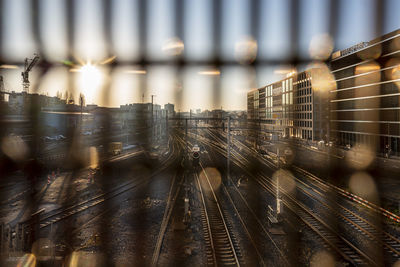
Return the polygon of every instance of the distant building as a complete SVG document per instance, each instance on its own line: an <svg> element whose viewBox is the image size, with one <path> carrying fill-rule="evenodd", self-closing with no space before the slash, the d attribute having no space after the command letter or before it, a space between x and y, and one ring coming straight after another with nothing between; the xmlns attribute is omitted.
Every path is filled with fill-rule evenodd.
<svg viewBox="0 0 400 267"><path fill-rule="evenodd" d="M90 112L91 111L97 108L99 106L95 104L89 104L87 105L86 106L86 110Z"/></svg>
<svg viewBox="0 0 400 267"><path fill-rule="evenodd" d="M169 116L167 117L174 117L175 115L174 104L171 104L169 103L164 105L164 110L165 110L167 115Z"/></svg>
<svg viewBox="0 0 400 267"><path fill-rule="evenodd" d="M64 109L66 104L65 100L63 100L57 97L50 97L45 95L33 94L29 94L25 92L21 92L17 93L15 92L9 93L8 104L9 109L12 114L21 114L30 113L32 107L39 110L48 109Z"/></svg>

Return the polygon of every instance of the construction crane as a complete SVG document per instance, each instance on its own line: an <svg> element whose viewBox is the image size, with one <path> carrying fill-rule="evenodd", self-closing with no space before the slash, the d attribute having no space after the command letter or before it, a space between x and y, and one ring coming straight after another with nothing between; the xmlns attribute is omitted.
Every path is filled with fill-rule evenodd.
<svg viewBox="0 0 400 267"><path fill-rule="evenodd" d="M23 92L29 93L30 82L29 81L29 73L39 60L39 56L36 54L34 54L34 58L32 59L25 58L25 67L23 72L21 73L23 82Z"/></svg>

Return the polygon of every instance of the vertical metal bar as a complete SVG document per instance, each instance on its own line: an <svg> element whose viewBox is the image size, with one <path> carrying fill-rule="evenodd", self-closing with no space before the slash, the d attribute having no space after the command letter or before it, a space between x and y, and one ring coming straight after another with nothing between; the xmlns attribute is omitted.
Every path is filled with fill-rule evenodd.
<svg viewBox="0 0 400 267"><path fill-rule="evenodd" d="M35 43L35 48L39 53L39 54L42 58L46 55L44 55L42 37L42 32L40 26L41 13L40 6L40 0L32 0L30 3L30 7L31 15L30 13L31 23L31 27L32 35L34 39Z"/></svg>
<svg viewBox="0 0 400 267"><path fill-rule="evenodd" d="M3 33L4 35L3 29L4 31L4 20L2 17L0 20L0 64L4 62L3 49L4 49L3 46L4 45L3 42L5 38L4 39ZM3 14L4 12L4 1L2 0L0 0L0 10Z"/></svg>
<svg viewBox="0 0 400 267"><path fill-rule="evenodd" d="M212 9L214 27L213 28L213 35L214 49L213 53L214 63L215 61L218 68L219 66L220 61L221 43L221 30L222 26L221 21L222 15L222 6L223 0L214 0L213 2L212 0L213 6L213 11Z"/></svg>
<svg viewBox="0 0 400 267"><path fill-rule="evenodd" d="M290 60L293 66L297 66L299 60L298 51L299 51L298 47L298 43L299 25L302 23L299 19L299 6L299 1L297 0L290 0L290 36L291 50L290 54L291 56Z"/></svg>
<svg viewBox="0 0 400 267"><path fill-rule="evenodd" d="M177 37L184 41L184 28L185 22L184 24L185 12L185 1L183 0L176 0L174 1L175 11L175 33Z"/></svg>
<svg viewBox="0 0 400 267"><path fill-rule="evenodd" d="M110 58L113 52L112 30L113 10L113 5L111 0L103 0L101 4L102 4L102 10L103 16L102 20L103 24L103 34L106 44L106 57ZM105 262L106 261L105 265L112 265L112 247L113 237L114 233L109 229L109 225L110 221L105 218L106 214L103 213L100 226L101 230L101 238L103 246L102 245L103 252L106 256ZM114 72L114 66L112 65L107 69L106 76L105 74L106 80L103 86L103 94L102 98L105 106L109 106L109 100L111 97L111 88L110 90L112 76ZM104 122L106 131L103 137L103 147L107 148L110 142L110 138L112 127L111 128L112 118L112 114L108 114L113 111L108 111ZM110 202L106 201L104 203L104 210L111 210L112 208ZM103 176L102 182L108 181Z"/></svg>
<svg viewBox="0 0 400 267"><path fill-rule="evenodd" d="M140 61L142 66L143 66L147 52L147 11L147 5L148 1L146 0L138 0L138 12L135 10L134 12L138 14L139 24L138 22L139 32L139 40L140 40L139 44L140 48L139 47Z"/></svg>
<svg viewBox="0 0 400 267"><path fill-rule="evenodd" d="M340 5L340 1L334 0L330 0L329 2L329 6L328 11L329 9L328 28L329 33L332 37L334 41L335 40L337 35L337 29L338 23L337 18L341 18L339 16L339 12L338 12Z"/></svg>
<svg viewBox="0 0 400 267"><path fill-rule="evenodd" d="M106 44L107 57L110 57L114 51L113 50L112 28L112 26L113 16L112 18L113 11L113 7L114 7L111 0L103 0L102 5L103 3L103 10L102 8L103 14L103 34L105 38Z"/></svg>
<svg viewBox="0 0 400 267"><path fill-rule="evenodd" d="M380 36L382 35L385 24L385 17L386 19L385 12L385 7L387 3L387 0L374 0L373 5L373 9L375 12L375 24L374 33L373 31L374 36Z"/></svg>

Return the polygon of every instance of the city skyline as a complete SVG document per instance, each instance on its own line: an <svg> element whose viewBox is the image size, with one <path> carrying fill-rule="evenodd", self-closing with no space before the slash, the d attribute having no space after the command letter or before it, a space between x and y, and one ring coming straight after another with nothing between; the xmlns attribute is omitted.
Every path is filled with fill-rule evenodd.
<svg viewBox="0 0 400 267"><path fill-rule="evenodd" d="M146 52L146 56L151 60L163 62L173 61L171 66L164 63L147 65L145 69L128 63L136 61L139 55L138 23L136 17L132 18L129 10L136 10L137 5L135 1L115 1L112 13L115 17L113 39L115 58L124 65L114 68L109 81L111 95L107 99L103 97L102 85L107 81L105 73L110 71L107 66L97 66L101 74L98 82L89 88L83 88L80 73L70 73L67 67L57 63L41 80L37 93L55 95L57 91L64 91L68 89L68 76L71 76L73 92L76 98L81 91L87 96L87 103L94 103L104 106L114 107L130 103L141 103L143 92L149 102L151 95L156 95L155 102L162 105L169 102L176 103L178 109L187 110L199 108L204 109L214 109L222 107L228 110L246 110L246 93L253 88L257 88L284 78L286 70L295 68L299 71L307 69L306 62L313 59L309 53L310 43L329 32L326 18L330 14L328 1L305 0L300 10L298 40L298 54L305 61L297 66L280 65L276 62L287 60L291 50L290 24L288 19L280 17L289 7L289 1L261 1L261 10L268 16L260 17L261 27L256 33L259 37L257 41L249 23L249 8L245 1L237 0L231 2L223 1L224 15L221 20L221 33L223 37L220 49L223 65L218 69L208 64L212 53L212 36L211 25L207 19L211 1L189 1L185 8L186 14L184 18L188 26L184 28L183 40L176 38L177 34L171 19L168 15L174 12L168 2L152 0L148 3L150 15L157 14L158 20L149 20ZM333 51L340 50L362 41L368 41L379 35L374 26L374 1L339 1L337 36L333 41ZM76 29L74 41L77 62L99 62L106 58L105 48L106 44L101 27L102 19L100 5L93 1L83 1L75 7L78 24L82 26ZM5 22L4 45L5 59L14 62L22 62L26 56L30 58L36 50L32 35L27 27L29 15L23 6L26 1L5 1L6 17ZM40 26L43 32L43 49L47 58L56 63L64 61L67 56L66 49L66 33L61 1L42 1L43 15ZM400 28L400 22L396 19L395 11L400 5L398 1L385 1L384 11L386 15L381 25L384 33ZM4 76L5 86L9 91L22 91L20 74L22 66L17 69L1 69L0 74ZM204 63L187 66L182 70L172 64L177 53L187 60L199 61ZM240 63L240 57L245 57L256 53L257 59L266 63L255 68ZM34 69L31 75L32 89L38 82L38 72ZM223 61L238 60L237 64L224 64ZM52 14L60 14L58 19L52 17L52 23L48 23ZM219 97L215 94L213 88L219 88ZM20 20L18 15L22 12L25 16ZM306 9L311 4L314 9Z"/></svg>

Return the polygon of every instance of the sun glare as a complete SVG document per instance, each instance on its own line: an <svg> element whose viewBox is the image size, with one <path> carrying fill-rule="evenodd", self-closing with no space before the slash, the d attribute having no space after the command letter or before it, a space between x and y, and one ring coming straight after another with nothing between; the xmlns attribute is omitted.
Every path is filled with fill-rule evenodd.
<svg viewBox="0 0 400 267"><path fill-rule="evenodd" d="M99 69L95 66L89 63L87 64L82 66L79 71L81 75L80 80L81 89L82 93L86 96L86 99L92 100L92 102L96 94L99 89L102 79L102 75Z"/></svg>

